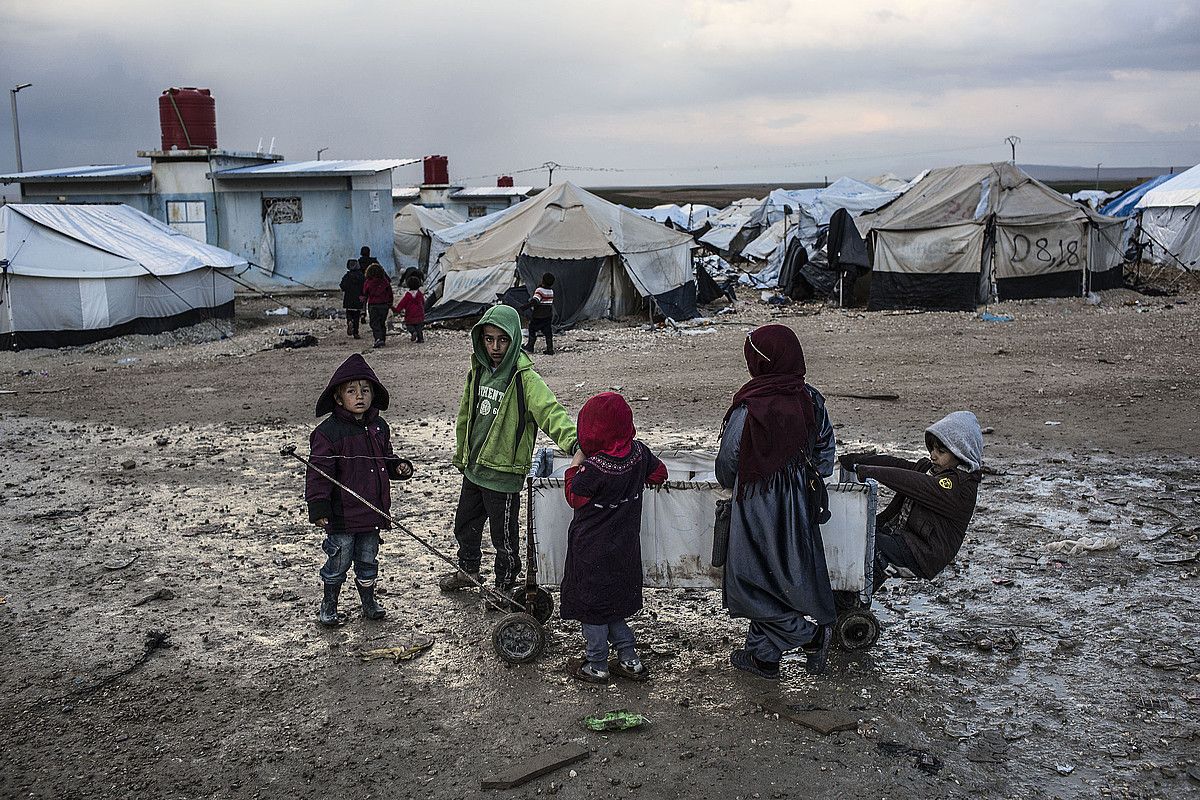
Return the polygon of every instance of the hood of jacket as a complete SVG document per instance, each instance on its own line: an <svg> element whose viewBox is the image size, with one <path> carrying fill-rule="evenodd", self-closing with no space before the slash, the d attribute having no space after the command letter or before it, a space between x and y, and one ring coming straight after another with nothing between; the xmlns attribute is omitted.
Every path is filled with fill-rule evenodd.
<svg viewBox="0 0 1200 800"><path fill-rule="evenodd" d="M389 394L363 356L354 352L335 371L328 384L317 400L316 407L316 416L321 417L333 412L337 405L333 395L338 385L352 380L369 380L374 388L372 402L370 408L382 411L387 409L389 404Z"/></svg>
<svg viewBox="0 0 1200 800"><path fill-rule="evenodd" d="M976 417L972 412L963 410L950 413L927 428L925 432L927 436L931 434L941 441L969 472L981 470L984 444L980 426Z"/></svg>
<svg viewBox="0 0 1200 800"><path fill-rule="evenodd" d="M485 325L492 325L500 328L510 337L511 344L495 374L509 374L516 368L523 353L521 346L522 342L521 320L517 311L510 306L501 304L491 307L473 327L471 333L474 362L488 368L491 368L491 361L482 342L482 330Z"/></svg>

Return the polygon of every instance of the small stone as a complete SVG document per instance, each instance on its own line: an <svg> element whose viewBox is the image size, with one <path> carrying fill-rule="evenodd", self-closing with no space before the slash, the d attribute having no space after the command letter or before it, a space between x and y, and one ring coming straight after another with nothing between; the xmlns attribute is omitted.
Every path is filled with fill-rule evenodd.
<svg viewBox="0 0 1200 800"><path fill-rule="evenodd" d="M574 778L578 777L578 772L573 769L569 771L569 776L570 778Z"/></svg>
<svg viewBox="0 0 1200 800"><path fill-rule="evenodd" d="M137 466L137 462L132 459L127 459L129 460L122 461L120 465L123 469L128 470L132 470Z"/></svg>

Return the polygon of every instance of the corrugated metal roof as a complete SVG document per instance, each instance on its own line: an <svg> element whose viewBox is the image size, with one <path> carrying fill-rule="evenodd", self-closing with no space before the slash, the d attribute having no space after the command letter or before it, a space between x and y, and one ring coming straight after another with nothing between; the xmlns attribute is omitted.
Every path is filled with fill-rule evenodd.
<svg viewBox="0 0 1200 800"><path fill-rule="evenodd" d="M420 162L422 159L380 159L378 160L328 160L295 162L255 165L217 171L215 175L220 178L306 177L337 176L359 176L368 175Z"/></svg>
<svg viewBox="0 0 1200 800"><path fill-rule="evenodd" d="M52 182L68 180L111 181L137 181L150 177L152 168L148 165L86 165L80 166L0 175L0 182L7 183L19 182L23 183Z"/></svg>
<svg viewBox="0 0 1200 800"><path fill-rule="evenodd" d="M531 186L515 186L511 187L467 187L456 190L450 194L450 199L465 198L471 198L527 196L535 189Z"/></svg>
<svg viewBox="0 0 1200 800"><path fill-rule="evenodd" d="M419 187L393 187L392 193L393 199L414 199L419 197L420 191Z"/></svg>

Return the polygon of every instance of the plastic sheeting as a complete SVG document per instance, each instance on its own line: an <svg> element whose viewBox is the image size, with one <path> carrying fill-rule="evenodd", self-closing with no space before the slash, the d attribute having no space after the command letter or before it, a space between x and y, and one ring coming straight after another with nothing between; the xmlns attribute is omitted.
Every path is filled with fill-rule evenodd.
<svg viewBox="0 0 1200 800"><path fill-rule="evenodd" d="M1100 208L1100 213L1108 216L1119 217L1127 217L1133 213L1137 204L1146 193L1176 176L1169 174L1155 177L1121 194Z"/></svg>
<svg viewBox="0 0 1200 800"><path fill-rule="evenodd" d="M0 208L0 227L3 233L3 257L9 261L8 271L12 275L68 278L132 277L151 273L161 276L179 274L208 267L227 268L247 267L247 260L226 250L199 242L137 210L125 205L77 205L11 204Z"/></svg>
<svg viewBox="0 0 1200 800"><path fill-rule="evenodd" d="M656 588L720 588L724 570L711 564L715 501L730 495L715 482L715 454L702 452L668 451L657 454L667 467L671 477L664 489L647 489L643 496L641 543L643 585ZM820 527L832 586L835 591L867 592L873 553L877 486L873 481L863 484L829 484L831 520ZM567 535L573 512L564 499L562 476L571 459L557 452L553 456L540 454L535 464L551 462L547 477L535 478L532 511L536 538L538 583L544 585L559 585L562 577L567 547Z"/></svg>
<svg viewBox="0 0 1200 800"><path fill-rule="evenodd" d="M709 223L709 219L717 214L717 209L710 206L699 204L685 204L681 206L676 204L662 204L649 209L631 209L634 213L662 224L670 223L676 229L694 232L703 228Z"/></svg>
<svg viewBox="0 0 1200 800"><path fill-rule="evenodd" d="M432 243L432 235L436 232L462 224L464 220L449 210L442 208L432 208L409 203L395 217L393 227L394 234L393 253L394 261L400 273L409 268L415 268L424 272L428 269Z"/></svg>
<svg viewBox="0 0 1200 800"><path fill-rule="evenodd" d="M1193 207L1200 206L1200 164L1175 176L1144 193L1142 197L1136 204L1136 208L1171 207Z"/></svg>

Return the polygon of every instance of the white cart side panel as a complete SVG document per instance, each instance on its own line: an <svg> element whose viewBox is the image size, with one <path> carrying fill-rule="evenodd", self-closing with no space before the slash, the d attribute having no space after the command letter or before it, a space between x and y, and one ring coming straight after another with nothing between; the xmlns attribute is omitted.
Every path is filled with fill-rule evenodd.
<svg viewBox="0 0 1200 800"><path fill-rule="evenodd" d="M668 450L654 453L666 465L671 481L702 482L716 483L715 468L715 453L704 451L690 451ZM563 478L572 458L553 448L544 448L538 452L534 465L534 477L544 477ZM538 469L543 462L547 465L544 469Z"/></svg>
<svg viewBox="0 0 1200 800"><path fill-rule="evenodd" d="M862 592L867 590L870 579L867 568L873 557L873 533L875 521L875 488L864 484L840 483L828 485L830 520L821 526L822 541L832 588L836 591Z"/></svg>
<svg viewBox="0 0 1200 800"><path fill-rule="evenodd" d="M723 570L711 565L712 537L716 500L724 494L716 483L668 483L664 489L647 489L643 499L641 547L643 586L655 588L715 588L721 585ZM863 592L869 584L868 553L873 547L875 488L869 485L829 484L831 519L821 530L833 590ZM567 533L574 512L565 501L562 479L534 479L533 518L537 536L538 582L543 585L560 585L567 549Z"/></svg>

